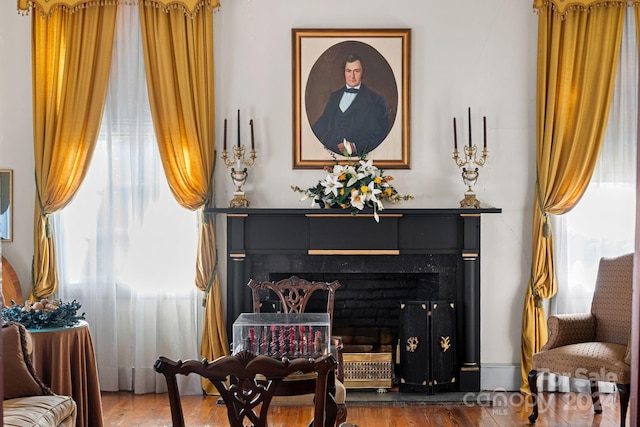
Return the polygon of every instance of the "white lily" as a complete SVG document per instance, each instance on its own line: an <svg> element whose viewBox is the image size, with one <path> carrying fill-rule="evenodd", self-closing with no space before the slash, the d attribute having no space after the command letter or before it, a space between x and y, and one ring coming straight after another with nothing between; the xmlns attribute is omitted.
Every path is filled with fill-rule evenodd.
<svg viewBox="0 0 640 427"><path fill-rule="evenodd" d="M351 203L356 209L360 210L364 209L364 206L365 200L363 196L358 190L354 189L353 188L350 194Z"/></svg>
<svg viewBox="0 0 640 427"><path fill-rule="evenodd" d="M333 193L334 197L338 197L338 189L343 187L343 184L339 182L338 177L331 174L328 174L326 179L321 182L321 184L324 188L324 194L327 195Z"/></svg>
<svg viewBox="0 0 640 427"><path fill-rule="evenodd" d="M352 166L348 166L345 171L345 173L349 175L350 177L349 181L347 183L347 187L349 187L356 183L358 181L366 176L363 172L359 172Z"/></svg>
<svg viewBox="0 0 640 427"><path fill-rule="evenodd" d="M361 172L365 173L365 174L374 176L378 175L380 171L377 167L373 166L373 162L370 158L370 160L360 160L359 163L360 165L358 169Z"/></svg>
<svg viewBox="0 0 640 427"><path fill-rule="evenodd" d="M348 167L339 164L335 164L333 168L332 175L339 176L346 171Z"/></svg>
<svg viewBox="0 0 640 427"><path fill-rule="evenodd" d="M367 190L366 197L367 201L371 201L379 205L382 205L379 201L376 196L382 192L381 190L375 187L375 183L376 182L372 181L368 184L368 192Z"/></svg>

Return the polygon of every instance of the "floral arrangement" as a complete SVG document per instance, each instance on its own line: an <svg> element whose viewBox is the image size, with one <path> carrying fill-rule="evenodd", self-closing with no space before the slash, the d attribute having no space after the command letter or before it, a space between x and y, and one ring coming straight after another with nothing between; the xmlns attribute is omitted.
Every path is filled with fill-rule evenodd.
<svg viewBox="0 0 640 427"><path fill-rule="evenodd" d="M12 301L12 306L2 308L2 317L4 321L14 321L22 324L28 329L58 328L75 326L81 320L85 320L84 313L77 315L77 311L82 306L75 300L69 304L58 300L50 300L45 298L38 301L26 301L23 305L19 305Z"/></svg>
<svg viewBox="0 0 640 427"><path fill-rule="evenodd" d="M345 156L349 157L348 164L340 164L336 161L336 165L325 167L328 174L324 179L319 181L315 186L305 189L295 186L291 186L292 190L304 194L303 200L312 199L312 206L318 205L322 208L336 208L351 209L354 215L366 208L373 209L374 219L379 222L378 212L384 209L383 201L395 203L405 200L413 199L412 195L400 195L390 183L394 178L385 174L384 171L374 166L372 160L366 160L366 154L362 155L356 162L351 161L349 145L345 140Z"/></svg>

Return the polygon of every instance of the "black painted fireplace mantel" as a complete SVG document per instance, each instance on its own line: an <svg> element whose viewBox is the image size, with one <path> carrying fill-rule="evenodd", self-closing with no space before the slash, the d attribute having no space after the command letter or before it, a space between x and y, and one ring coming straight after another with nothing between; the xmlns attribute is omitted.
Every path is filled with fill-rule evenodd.
<svg viewBox="0 0 640 427"><path fill-rule="evenodd" d="M270 273L302 274L315 273L311 269L321 270L325 273L360 273L364 272L393 273L437 272L438 259L453 259L454 274L444 274L449 296L453 295L458 304L457 320L460 391L480 391L480 228L482 214L502 213L500 208L462 209L386 209L379 213L380 219L377 223L370 212L356 214L334 209L287 209L211 208L206 213L226 215L227 247L227 324L228 330L240 313L251 311L250 292L246 285L250 279L271 280ZM399 268L403 271L391 271Z"/></svg>

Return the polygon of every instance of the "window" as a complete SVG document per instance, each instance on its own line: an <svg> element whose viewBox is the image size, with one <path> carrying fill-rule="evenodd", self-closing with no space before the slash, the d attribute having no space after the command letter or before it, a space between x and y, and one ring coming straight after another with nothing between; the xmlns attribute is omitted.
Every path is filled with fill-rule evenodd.
<svg viewBox="0 0 640 427"><path fill-rule="evenodd" d="M558 294L551 300L550 313L561 313L589 312L595 283L599 259L604 256L614 256L634 251L636 155L638 115L638 58L634 14L627 13L614 95L605 137L597 166L590 184L583 197L575 208L567 214L553 217L554 243L556 272L559 285Z"/></svg>
<svg viewBox="0 0 640 427"><path fill-rule="evenodd" d="M147 94L137 7L119 7L109 89L99 138L87 176L72 203L54 216L60 281L59 299L79 301L90 325L99 369L101 389L106 391L131 390L137 393L166 392L166 382L151 368L159 355L175 358L199 358L199 342L202 315L201 294L194 283L198 232L197 214L178 205L170 191L162 167L154 134ZM201 389L198 378L185 378L181 390L189 394L201 394Z"/></svg>

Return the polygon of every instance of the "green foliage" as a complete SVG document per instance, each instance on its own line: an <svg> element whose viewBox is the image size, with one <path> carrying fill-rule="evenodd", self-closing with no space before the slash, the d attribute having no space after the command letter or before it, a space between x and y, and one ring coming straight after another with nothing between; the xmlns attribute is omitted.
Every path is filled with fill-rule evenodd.
<svg viewBox="0 0 640 427"><path fill-rule="evenodd" d="M60 328L74 326L81 320L85 320L85 312L78 316L77 312L80 308L81 304L75 300L69 303L44 299L39 302L32 302L28 301L23 305L19 305L12 301L12 306L3 308L2 311L2 317L5 322L11 321L21 323L28 329Z"/></svg>

